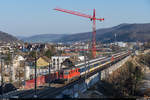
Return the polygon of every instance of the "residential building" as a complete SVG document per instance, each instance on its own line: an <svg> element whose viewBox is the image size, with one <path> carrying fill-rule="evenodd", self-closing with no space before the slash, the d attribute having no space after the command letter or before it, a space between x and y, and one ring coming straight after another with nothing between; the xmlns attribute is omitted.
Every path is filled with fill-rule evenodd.
<svg viewBox="0 0 150 100"><path fill-rule="evenodd" d="M41 75L48 74L49 70L49 67L48 67L51 62L51 61L48 57L44 56L40 57L39 57L36 62L37 64L36 63L37 71L37 75ZM28 58L26 61L25 67L26 73L25 77L26 75L26 80L34 78L35 70L35 62L34 64L35 60L34 58Z"/></svg>
<svg viewBox="0 0 150 100"><path fill-rule="evenodd" d="M61 68L61 63L66 59L71 57L69 56L52 56L51 59L52 65L52 69L56 70L60 70Z"/></svg>
<svg viewBox="0 0 150 100"><path fill-rule="evenodd" d="M21 64L23 64L25 59L24 58L23 56L19 55L15 55L15 58L14 56L12 63L11 72L12 76L11 74L12 78L13 79L11 80L16 81L19 79L17 74L19 73L20 76L20 72L23 73L24 71L24 65Z"/></svg>

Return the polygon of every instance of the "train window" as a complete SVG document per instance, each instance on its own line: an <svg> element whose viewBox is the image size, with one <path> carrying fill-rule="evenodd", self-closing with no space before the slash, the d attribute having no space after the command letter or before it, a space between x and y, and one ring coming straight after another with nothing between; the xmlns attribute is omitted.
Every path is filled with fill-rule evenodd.
<svg viewBox="0 0 150 100"><path fill-rule="evenodd" d="M84 70L83 68L81 72L85 71Z"/></svg>
<svg viewBox="0 0 150 100"><path fill-rule="evenodd" d="M70 73L68 72L64 72L65 75L68 75Z"/></svg>
<svg viewBox="0 0 150 100"><path fill-rule="evenodd" d="M82 71L83 73L83 69L79 69L81 73Z"/></svg>
<svg viewBox="0 0 150 100"><path fill-rule="evenodd" d="M79 72L82 72L82 69L79 69Z"/></svg>
<svg viewBox="0 0 150 100"><path fill-rule="evenodd" d="M80 72L80 69L78 69L78 72Z"/></svg>
<svg viewBox="0 0 150 100"><path fill-rule="evenodd" d="M98 66L98 64L94 64L94 67Z"/></svg>
<svg viewBox="0 0 150 100"><path fill-rule="evenodd" d="M83 73L85 70L85 68L83 68L82 71Z"/></svg>
<svg viewBox="0 0 150 100"><path fill-rule="evenodd" d="M58 73L62 75L63 75L63 71L62 71L60 72Z"/></svg>

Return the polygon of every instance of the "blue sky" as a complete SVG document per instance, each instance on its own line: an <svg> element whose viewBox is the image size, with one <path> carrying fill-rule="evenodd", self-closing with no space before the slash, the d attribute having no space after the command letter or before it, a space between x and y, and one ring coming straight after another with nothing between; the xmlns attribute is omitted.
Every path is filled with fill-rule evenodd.
<svg viewBox="0 0 150 100"><path fill-rule="evenodd" d="M73 15L71 15L61 12L54 11L53 8L58 7L70 10L73 10L92 15L93 8L95 8L97 17L103 17L105 18L104 22L97 22L97 29L102 28L110 27L123 23L150 23L150 0L0 0L0 31L3 31L16 36L29 36L39 34L45 34L49 33L58 34L68 34L82 32L92 31L92 22L88 19L80 17Z"/></svg>

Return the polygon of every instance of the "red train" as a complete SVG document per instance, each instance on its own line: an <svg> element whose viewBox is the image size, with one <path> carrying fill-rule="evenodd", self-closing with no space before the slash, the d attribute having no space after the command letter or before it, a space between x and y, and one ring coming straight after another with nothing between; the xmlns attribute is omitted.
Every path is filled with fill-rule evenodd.
<svg viewBox="0 0 150 100"><path fill-rule="evenodd" d="M45 83L49 83L49 81L53 82L62 83L69 81L75 78L80 76L79 68L72 68L70 71L70 68L65 68L65 69L58 71L60 72L52 73L51 73L49 78L49 75L45 75L39 76L37 78L37 86L41 86L45 84ZM25 81L24 88L25 89L29 89L34 88L35 84L35 79L33 78L34 79Z"/></svg>
<svg viewBox="0 0 150 100"><path fill-rule="evenodd" d="M65 68L61 70L58 72L56 72L56 74L57 76L55 81L59 82L63 82L63 83L67 81L69 81L75 78L80 76L80 73L79 68L71 67L73 68Z"/></svg>

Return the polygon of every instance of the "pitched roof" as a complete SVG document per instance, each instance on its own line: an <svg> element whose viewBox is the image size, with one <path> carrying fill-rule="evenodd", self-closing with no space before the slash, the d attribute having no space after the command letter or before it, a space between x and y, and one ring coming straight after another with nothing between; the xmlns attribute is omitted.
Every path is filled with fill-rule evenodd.
<svg viewBox="0 0 150 100"><path fill-rule="evenodd" d="M78 55L78 53L63 53L62 56L74 56Z"/></svg>
<svg viewBox="0 0 150 100"><path fill-rule="evenodd" d="M46 62L50 62L52 60L46 56L42 56L42 57Z"/></svg>
<svg viewBox="0 0 150 100"><path fill-rule="evenodd" d="M37 67L43 67L41 68L49 66L50 59L48 57L44 56L40 57L37 59Z"/></svg>
<svg viewBox="0 0 150 100"><path fill-rule="evenodd" d="M35 58L31 57L27 57L26 60L27 61L31 62L35 61Z"/></svg>
<svg viewBox="0 0 150 100"><path fill-rule="evenodd" d="M68 58L66 59L65 60L65 61L61 63L63 65L69 67L73 67L74 65L74 63Z"/></svg>

